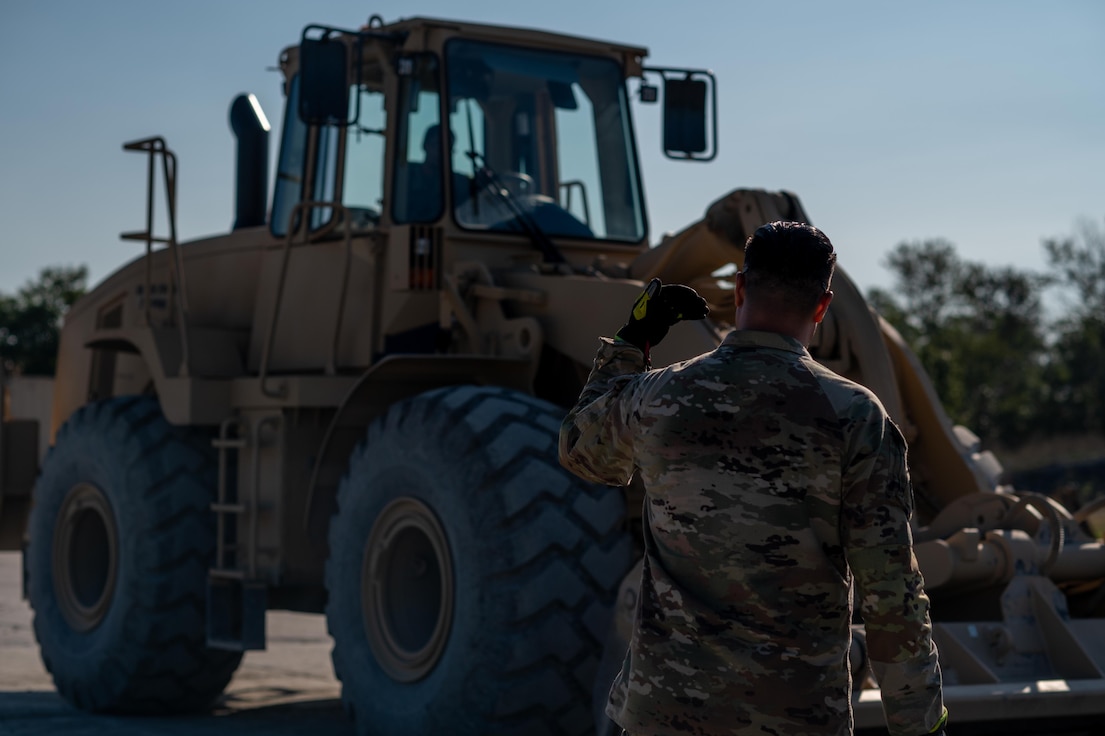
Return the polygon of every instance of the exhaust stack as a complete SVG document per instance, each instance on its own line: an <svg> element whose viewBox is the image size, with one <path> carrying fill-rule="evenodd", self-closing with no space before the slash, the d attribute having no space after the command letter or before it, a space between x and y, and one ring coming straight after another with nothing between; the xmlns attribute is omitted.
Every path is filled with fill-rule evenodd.
<svg viewBox="0 0 1105 736"><path fill-rule="evenodd" d="M233 229L260 226L266 223L268 151L268 141L270 126L255 96L251 94L240 94L233 102L230 109L230 125L238 140L237 152L236 193L236 216Z"/></svg>

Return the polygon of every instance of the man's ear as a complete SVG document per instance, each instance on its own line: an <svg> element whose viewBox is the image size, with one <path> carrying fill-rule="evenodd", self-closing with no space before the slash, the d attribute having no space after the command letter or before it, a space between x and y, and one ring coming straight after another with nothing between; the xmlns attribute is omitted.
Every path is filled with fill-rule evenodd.
<svg viewBox="0 0 1105 736"><path fill-rule="evenodd" d="M745 288L746 284L745 280L745 276L742 271L738 271L735 278L734 287L734 298L735 306L738 308L742 307L746 297L745 294Z"/></svg>
<svg viewBox="0 0 1105 736"><path fill-rule="evenodd" d="M823 320L834 295L831 290L826 292L819 298L814 315L813 323L820 324Z"/></svg>

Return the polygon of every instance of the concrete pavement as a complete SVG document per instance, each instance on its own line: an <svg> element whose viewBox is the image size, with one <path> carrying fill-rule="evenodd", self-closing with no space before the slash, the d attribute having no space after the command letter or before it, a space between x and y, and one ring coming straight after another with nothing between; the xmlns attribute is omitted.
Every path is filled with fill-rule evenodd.
<svg viewBox="0 0 1105 736"><path fill-rule="evenodd" d="M330 660L331 641L322 616L271 611L268 615L268 650L248 652L221 700L211 714L186 717L134 717L94 716L71 707L55 692L51 678L41 662L31 626L33 613L20 595L20 554L0 551L0 736L191 736L247 736L322 733L337 736L353 736L353 728L339 704L340 686L333 675Z"/></svg>

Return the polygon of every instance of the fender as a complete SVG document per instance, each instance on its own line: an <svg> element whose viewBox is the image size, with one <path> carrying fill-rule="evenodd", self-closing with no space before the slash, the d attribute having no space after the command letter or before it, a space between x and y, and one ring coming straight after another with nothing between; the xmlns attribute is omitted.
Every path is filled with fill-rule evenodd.
<svg viewBox="0 0 1105 736"><path fill-rule="evenodd" d="M97 331L94 338L84 343L86 349L138 354L145 364L167 420L173 425L216 425L230 413L232 396L231 380L244 374L242 358L244 342L247 338L244 332L193 328L186 332L186 347L177 329L141 327Z"/></svg>
<svg viewBox="0 0 1105 736"><path fill-rule="evenodd" d="M381 360L363 373L341 402L327 428L317 452L309 483L304 511L304 525L310 539L325 546L329 521L334 508L337 483L322 483L322 473L344 462L370 422L397 402L439 387L462 384L494 385L532 394L532 365L530 360L466 355L392 355ZM353 435L338 439L339 429L359 430Z"/></svg>

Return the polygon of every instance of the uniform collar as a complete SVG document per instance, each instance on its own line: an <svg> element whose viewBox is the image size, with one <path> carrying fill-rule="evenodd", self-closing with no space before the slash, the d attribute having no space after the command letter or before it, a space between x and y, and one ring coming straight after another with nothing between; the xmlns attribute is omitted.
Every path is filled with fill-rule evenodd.
<svg viewBox="0 0 1105 736"><path fill-rule="evenodd" d="M723 346L727 346L743 348L751 347L781 350L808 357L808 352L798 339L773 332L750 330L741 330L733 329L723 340Z"/></svg>

